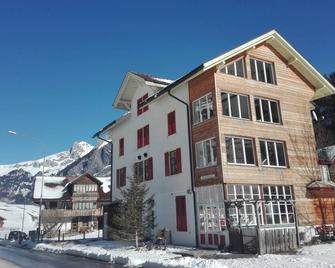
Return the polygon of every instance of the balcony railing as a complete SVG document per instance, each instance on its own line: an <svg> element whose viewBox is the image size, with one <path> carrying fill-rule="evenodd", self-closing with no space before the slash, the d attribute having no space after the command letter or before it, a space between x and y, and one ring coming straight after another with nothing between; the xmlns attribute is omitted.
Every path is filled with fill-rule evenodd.
<svg viewBox="0 0 335 268"><path fill-rule="evenodd" d="M102 216L102 211L101 207L96 209L77 210L57 209L50 209L42 210L41 214L41 218L43 222L64 221L69 220L76 217L97 217Z"/></svg>

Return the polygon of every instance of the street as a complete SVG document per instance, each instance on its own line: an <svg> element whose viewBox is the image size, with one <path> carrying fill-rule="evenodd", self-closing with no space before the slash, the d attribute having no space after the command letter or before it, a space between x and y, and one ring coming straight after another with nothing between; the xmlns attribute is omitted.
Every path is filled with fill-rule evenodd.
<svg viewBox="0 0 335 268"><path fill-rule="evenodd" d="M0 247L0 268L15 268L19 267L30 268L54 268L58 267L63 268L71 267L76 268L87 268L91 267L110 268L115 268L120 266L111 264L104 262L97 261L85 258L66 255L60 255L49 253L43 253L36 251L23 249L12 247Z"/></svg>

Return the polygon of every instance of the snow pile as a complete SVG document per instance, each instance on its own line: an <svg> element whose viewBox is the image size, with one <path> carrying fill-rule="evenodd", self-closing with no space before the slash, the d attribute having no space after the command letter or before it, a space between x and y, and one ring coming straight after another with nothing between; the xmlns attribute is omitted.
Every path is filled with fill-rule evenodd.
<svg viewBox="0 0 335 268"><path fill-rule="evenodd" d="M8 235L10 231L17 230L21 231L23 215L24 205L12 204L8 204L0 201L0 216L5 218L4 224L2 228L0 228L0 238L4 238L6 234ZM31 230L36 230L38 222L38 217L39 207L35 205L25 205L25 211L24 226L23 231L27 233Z"/></svg>
<svg viewBox="0 0 335 268"><path fill-rule="evenodd" d="M284 254L276 255L272 254L259 256L252 256L248 255L238 258L236 255L227 253L215 253L212 258L206 258L184 257L177 253L181 251L185 252L187 249L183 248L179 250L175 247L168 248L166 251L160 250L154 250L148 251L143 248L137 249L129 244L115 241L96 241L92 242L82 241L83 243L66 242L45 244L37 244L35 250L52 252L60 254L70 254L102 260L121 265L148 267L167 267L220 268L254 268L258 267L281 268L298 268L313 267L326 268L335 267L335 243L305 247L299 250L297 254ZM195 249L188 249L191 253Z"/></svg>

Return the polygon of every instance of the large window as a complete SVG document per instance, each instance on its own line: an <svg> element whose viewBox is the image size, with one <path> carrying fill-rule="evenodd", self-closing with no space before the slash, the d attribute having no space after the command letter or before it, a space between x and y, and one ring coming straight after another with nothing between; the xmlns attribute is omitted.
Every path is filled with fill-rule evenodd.
<svg viewBox="0 0 335 268"><path fill-rule="evenodd" d="M74 192L83 192L81 193L90 192L96 192L97 190L97 185L95 184L74 184Z"/></svg>
<svg viewBox="0 0 335 268"><path fill-rule="evenodd" d="M280 123L280 115L278 101L263 99L259 98L255 98L255 102L256 116L257 121L267 122L276 123Z"/></svg>
<svg viewBox="0 0 335 268"><path fill-rule="evenodd" d="M261 153L262 165L264 166L285 167L287 166L285 147L284 142L280 142L267 140L261 140L260 143Z"/></svg>
<svg viewBox="0 0 335 268"><path fill-rule="evenodd" d="M181 150L180 148L176 148L178 149L168 152L165 153L165 175L168 176L180 173L182 172L181 155Z"/></svg>
<svg viewBox="0 0 335 268"><path fill-rule="evenodd" d="M250 119L249 107L249 103L248 96L234 94L232 93L221 92L221 96L223 115L232 117Z"/></svg>
<svg viewBox="0 0 335 268"><path fill-rule="evenodd" d="M235 61L224 66L221 70L223 73L232 75L241 77L245 77L244 72L244 63L243 59L238 59L240 60Z"/></svg>
<svg viewBox="0 0 335 268"><path fill-rule="evenodd" d="M138 181L143 182L143 180L152 180L153 178L153 158L151 157L143 161L137 162L134 165L134 176Z"/></svg>
<svg viewBox="0 0 335 268"><path fill-rule="evenodd" d="M263 191L264 199L268 202L265 202L265 216L267 224L287 224L295 222L294 218L294 214L293 205L291 201L292 199L291 187L287 186L263 186Z"/></svg>
<svg viewBox="0 0 335 268"><path fill-rule="evenodd" d="M200 168L205 167L212 166L217 164L217 154L216 141L215 137L210 139L206 140L196 143L195 147L196 151L196 159L197 167Z"/></svg>
<svg viewBox="0 0 335 268"><path fill-rule="evenodd" d="M207 120L213 117L213 104L212 95L211 93L209 94L204 96L197 100L193 102L192 106L193 112L193 123L199 123Z"/></svg>
<svg viewBox="0 0 335 268"><path fill-rule="evenodd" d="M254 59L250 59L250 63L252 79L255 80L264 82L272 84L276 83L275 82L273 67L273 64L269 62L262 61Z"/></svg>
<svg viewBox="0 0 335 268"><path fill-rule="evenodd" d="M225 140L226 144L227 160L228 163L239 164L246 164L254 165L255 163L254 151L253 140L248 138L228 137L226 137Z"/></svg>

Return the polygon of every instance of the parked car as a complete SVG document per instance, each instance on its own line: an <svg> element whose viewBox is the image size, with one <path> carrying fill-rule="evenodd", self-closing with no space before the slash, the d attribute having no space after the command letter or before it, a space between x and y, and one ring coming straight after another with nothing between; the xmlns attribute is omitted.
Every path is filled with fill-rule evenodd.
<svg viewBox="0 0 335 268"><path fill-rule="evenodd" d="M30 232L29 230L28 237L29 239L33 241L35 241L37 237L37 231L35 230L31 230Z"/></svg>
<svg viewBox="0 0 335 268"><path fill-rule="evenodd" d="M25 232L17 231L11 231L8 236L8 240L20 240L18 239L26 240L27 238L27 234Z"/></svg>

